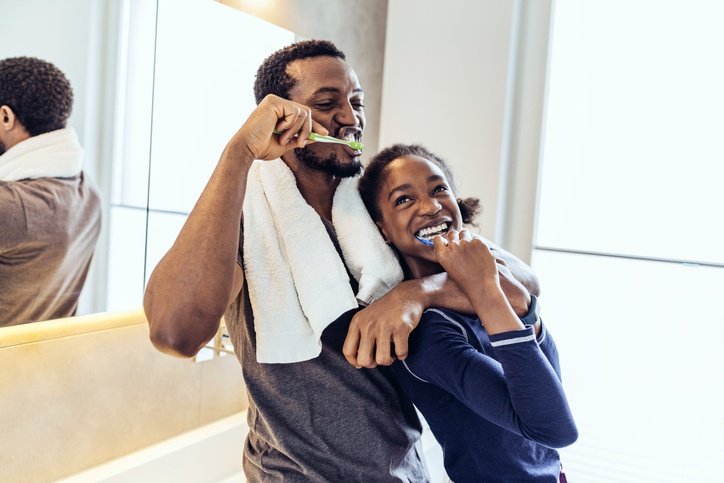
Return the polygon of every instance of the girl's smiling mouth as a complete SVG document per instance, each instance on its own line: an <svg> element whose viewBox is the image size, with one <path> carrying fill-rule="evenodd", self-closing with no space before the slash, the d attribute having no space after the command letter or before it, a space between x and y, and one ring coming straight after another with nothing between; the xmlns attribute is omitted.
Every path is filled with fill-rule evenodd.
<svg viewBox="0 0 724 483"><path fill-rule="evenodd" d="M422 243L426 245L432 245L432 239L436 236L441 235L448 232L452 224L452 223L448 221L444 221L435 225L423 228L415 233L415 237Z"/></svg>

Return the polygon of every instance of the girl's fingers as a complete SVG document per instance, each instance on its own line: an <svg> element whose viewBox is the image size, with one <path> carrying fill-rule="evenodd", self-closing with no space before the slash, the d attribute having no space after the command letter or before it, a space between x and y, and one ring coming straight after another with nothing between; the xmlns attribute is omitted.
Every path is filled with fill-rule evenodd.
<svg viewBox="0 0 724 483"><path fill-rule="evenodd" d="M460 239L464 241L472 241L474 238L473 234L468 230L464 229L459 232Z"/></svg>
<svg viewBox="0 0 724 483"><path fill-rule="evenodd" d="M459 244L460 238L460 232L459 232L455 230L450 230L447 235L447 238L450 243Z"/></svg>

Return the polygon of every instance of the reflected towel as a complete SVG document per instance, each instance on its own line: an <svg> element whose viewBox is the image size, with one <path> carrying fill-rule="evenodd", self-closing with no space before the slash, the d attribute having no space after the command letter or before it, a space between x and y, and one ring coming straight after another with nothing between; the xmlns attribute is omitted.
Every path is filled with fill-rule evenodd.
<svg viewBox="0 0 724 483"><path fill-rule="evenodd" d="M50 177L67 178L77 176L81 171L84 152L79 143L77 135L73 128L65 128L34 136L18 143L7 150L0 158L0 181L12 181Z"/></svg>

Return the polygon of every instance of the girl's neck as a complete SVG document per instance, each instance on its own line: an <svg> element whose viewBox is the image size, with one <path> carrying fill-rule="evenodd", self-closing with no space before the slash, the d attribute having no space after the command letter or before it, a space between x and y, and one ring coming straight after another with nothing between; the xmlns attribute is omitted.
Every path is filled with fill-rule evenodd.
<svg viewBox="0 0 724 483"><path fill-rule="evenodd" d="M415 257L403 257L404 262L403 265L403 271L406 280L417 279L443 272L445 271L439 264Z"/></svg>

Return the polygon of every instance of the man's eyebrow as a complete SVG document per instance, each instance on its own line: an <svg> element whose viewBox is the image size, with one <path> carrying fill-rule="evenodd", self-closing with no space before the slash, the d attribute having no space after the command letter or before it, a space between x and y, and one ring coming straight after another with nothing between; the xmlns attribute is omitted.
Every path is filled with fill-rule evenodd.
<svg viewBox="0 0 724 483"><path fill-rule="evenodd" d="M339 93L341 89L334 87L321 87L314 92L313 95L316 95L326 93ZM364 93L363 89L359 88L353 89L352 93L359 93L364 94Z"/></svg>

